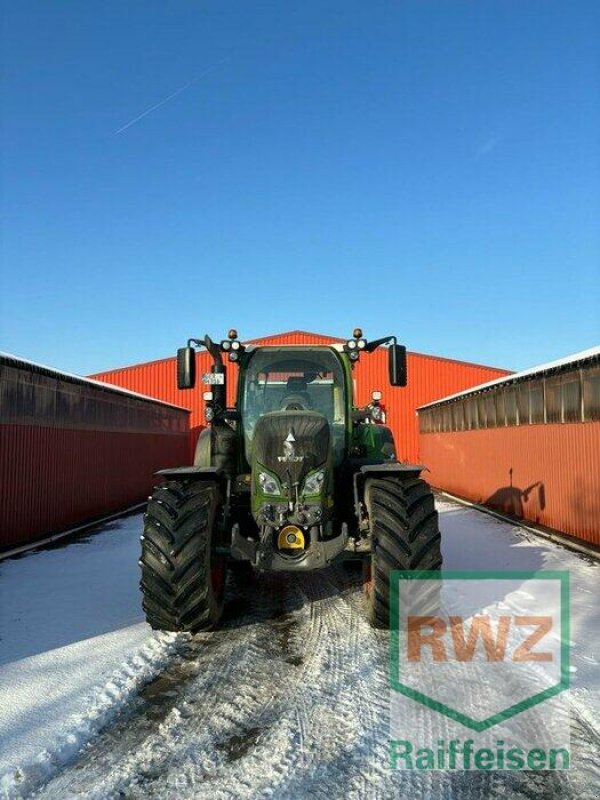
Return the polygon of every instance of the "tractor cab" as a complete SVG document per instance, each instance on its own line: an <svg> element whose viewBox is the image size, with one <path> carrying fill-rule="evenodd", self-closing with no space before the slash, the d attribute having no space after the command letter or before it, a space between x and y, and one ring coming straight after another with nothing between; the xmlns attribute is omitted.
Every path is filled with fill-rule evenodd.
<svg viewBox="0 0 600 800"><path fill-rule="evenodd" d="M246 459L250 463L254 436L258 420L269 413L280 417L280 412L310 412L325 417L329 427L332 445L334 466L339 466L344 456L350 409L350 400L347 388L348 376L339 355L333 348L325 347L263 347L247 351L245 369L241 372L238 388L238 408L242 422Z"/></svg>

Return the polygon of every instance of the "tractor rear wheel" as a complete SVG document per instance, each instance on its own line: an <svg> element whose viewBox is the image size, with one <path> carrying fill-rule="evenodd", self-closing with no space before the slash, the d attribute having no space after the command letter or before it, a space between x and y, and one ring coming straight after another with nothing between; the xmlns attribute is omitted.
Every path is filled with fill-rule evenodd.
<svg viewBox="0 0 600 800"><path fill-rule="evenodd" d="M219 498L219 490L217 484L201 481L168 481L165 485L156 487L149 501L144 519L144 533L142 538L141 575L140 585L146 618L152 628L161 630L196 632L215 628L223 613L226 567L225 561L214 555L215 521Z"/></svg>
<svg viewBox="0 0 600 800"><path fill-rule="evenodd" d="M374 550L370 558L365 561L363 575L368 619L375 628L388 628L390 623L390 573L395 570L439 571L442 563L441 540L432 491L426 482L419 478L401 480L387 477L368 479L365 486L365 502L369 517ZM439 583L434 581L428 594L438 597ZM429 609L431 597L427 597L426 603ZM419 601L419 609L422 614L423 605Z"/></svg>

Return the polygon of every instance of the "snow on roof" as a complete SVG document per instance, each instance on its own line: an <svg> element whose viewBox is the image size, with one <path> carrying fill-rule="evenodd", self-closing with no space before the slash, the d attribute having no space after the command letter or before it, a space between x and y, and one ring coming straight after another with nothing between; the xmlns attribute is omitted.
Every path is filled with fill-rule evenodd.
<svg viewBox="0 0 600 800"><path fill-rule="evenodd" d="M418 411L445 403L459 398L478 393L499 385L517 382L533 376L564 369L589 360L600 357L600 346L596 346L557 360L533 367L519 372L513 373L505 377L481 384L421 406L416 410Z"/></svg>
<svg viewBox="0 0 600 800"><path fill-rule="evenodd" d="M100 381L61 371L6 352L0 351L0 361L4 360L17 366L24 366L32 368L44 374L80 384L89 385L108 391L169 407L175 409L188 412L189 414L189 409L157 399L153 397L122 388L106 382Z"/></svg>

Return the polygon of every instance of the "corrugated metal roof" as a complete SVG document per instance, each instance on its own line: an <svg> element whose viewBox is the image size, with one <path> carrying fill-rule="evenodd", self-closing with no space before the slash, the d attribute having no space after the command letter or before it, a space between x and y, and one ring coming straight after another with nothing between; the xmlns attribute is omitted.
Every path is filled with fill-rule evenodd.
<svg viewBox="0 0 600 800"><path fill-rule="evenodd" d="M342 343L346 342L347 338L338 337L301 330L293 330L252 339L239 339L244 345L284 345L323 344ZM424 359L430 359L437 362L444 362L455 365L460 365L505 373L513 371L477 362L473 362L409 350L411 355ZM173 364L173 355L148 361L136 363L97 372L92 374L92 378L101 375L112 375L138 368ZM199 354L207 353L204 349Z"/></svg>
<svg viewBox="0 0 600 800"><path fill-rule="evenodd" d="M142 394L102 381L92 379L61 371L15 355L0 351L0 364L3 363L18 367L24 367L31 371L64 380L73 383L88 385L92 385L104 391L136 398L156 404L166 406L190 413L188 408L163 401L151 396Z"/></svg>
<svg viewBox="0 0 600 800"><path fill-rule="evenodd" d="M251 344L267 344L273 341L280 343L287 339L293 340L289 343L297 344L301 342L304 337L310 339L310 343L314 344L318 342L328 343L335 342L341 342L345 341L343 338L297 329L276 334L271 334L266 336L244 341L244 343Z"/></svg>
<svg viewBox="0 0 600 800"><path fill-rule="evenodd" d="M454 400L478 393L503 384L508 385L532 377L563 370L600 358L600 346L596 346L559 359L512 374L506 377L494 380L475 386L464 391L441 398L431 403L419 406L417 410L421 410L450 402Z"/></svg>

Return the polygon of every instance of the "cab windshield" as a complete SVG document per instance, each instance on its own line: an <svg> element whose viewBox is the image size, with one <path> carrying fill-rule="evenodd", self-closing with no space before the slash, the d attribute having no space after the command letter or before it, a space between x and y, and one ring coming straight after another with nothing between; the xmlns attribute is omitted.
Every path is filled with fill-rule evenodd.
<svg viewBox="0 0 600 800"><path fill-rule="evenodd" d="M245 379L241 399L241 405L246 452L249 457L253 433L257 420L264 414L280 410L316 411L325 416L329 422L332 436L334 463L339 463L343 458L345 435L345 406L344 377L342 365L332 350L320 348L282 349L261 348L251 355L245 374Z"/></svg>

